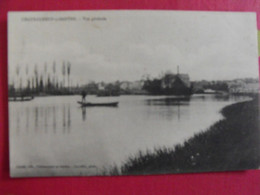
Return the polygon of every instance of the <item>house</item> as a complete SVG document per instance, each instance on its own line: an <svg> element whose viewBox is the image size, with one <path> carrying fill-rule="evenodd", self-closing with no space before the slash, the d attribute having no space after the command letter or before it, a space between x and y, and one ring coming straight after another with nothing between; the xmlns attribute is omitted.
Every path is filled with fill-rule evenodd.
<svg viewBox="0 0 260 195"><path fill-rule="evenodd" d="M208 85L209 87L210 83L211 82L204 80L200 81L196 81L192 82L192 86L194 94L195 93L203 93L204 91L207 87Z"/></svg>
<svg viewBox="0 0 260 195"><path fill-rule="evenodd" d="M235 80L228 82L228 86L230 94L231 93L259 93L259 82L257 81L245 82L247 81L240 79L236 79L238 80Z"/></svg>
<svg viewBox="0 0 260 195"><path fill-rule="evenodd" d="M124 81L120 83L120 88L121 92L129 94L142 94L146 93L143 89L144 82L143 80L139 80L137 81L130 82L128 81Z"/></svg>
<svg viewBox="0 0 260 195"><path fill-rule="evenodd" d="M120 83L120 89L126 91L124 90L129 90L130 82L128 81L124 81Z"/></svg>
<svg viewBox="0 0 260 195"><path fill-rule="evenodd" d="M98 90L105 90L105 83L104 82L100 82L99 84L98 82Z"/></svg>
<svg viewBox="0 0 260 195"><path fill-rule="evenodd" d="M132 90L142 90L144 83L145 82L141 80L139 81L135 81L130 83L129 85L129 89Z"/></svg>

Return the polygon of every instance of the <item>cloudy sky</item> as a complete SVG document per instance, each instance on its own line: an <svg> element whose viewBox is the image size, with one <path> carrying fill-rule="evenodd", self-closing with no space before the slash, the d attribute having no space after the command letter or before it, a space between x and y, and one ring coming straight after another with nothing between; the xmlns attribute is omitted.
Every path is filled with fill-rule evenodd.
<svg viewBox="0 0 260 195"><path fill-rule="evenodd" d="M19 77L25 78L26 66L29 70L28 75L33 75L34 66L38 67L39 72L43 72L45 62L48 66L47 71L51 74L54 60L56 64L56 75L61 78L61 65L63 61L71 63L71 78L73 82L82 84L91 81L104 81L127 80L131 81L138 80L144 75L149 74L153 78L166 71L176 72L177 66L181 67L179 72L189 74L191 80L217 80L247 77L258 77L258 63L256 17L254 13L210 12L138 11L82 11L80 12L29 12L9 13L8 20L9 74L9 80L15 78L15 70L18 65L20 69Z"/></svg>

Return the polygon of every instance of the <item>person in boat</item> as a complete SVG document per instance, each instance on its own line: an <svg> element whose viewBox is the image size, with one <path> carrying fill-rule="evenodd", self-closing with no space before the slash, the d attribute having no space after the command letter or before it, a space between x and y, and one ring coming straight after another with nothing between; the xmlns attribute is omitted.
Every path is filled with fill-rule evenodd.
<svg viewBox="0 0 260 195"><path fill-rule="evenodd" d="M83 90L81 94L82 96L82 102L85 103L86 101L86 99L87 93Z"/></svg>

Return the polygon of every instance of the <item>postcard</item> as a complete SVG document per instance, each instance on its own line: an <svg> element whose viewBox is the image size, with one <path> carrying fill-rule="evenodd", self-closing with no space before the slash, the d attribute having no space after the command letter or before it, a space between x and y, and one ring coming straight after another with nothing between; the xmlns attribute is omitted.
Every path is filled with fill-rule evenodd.
<svg viewBox="0 0 260 195"><path fill-rule="evenodd" d="M121 10L123 11L108 11L8 12L8 85L10 172L10 177L85 176L136 175L165 174L256 169L260 166L259 106L258 102L259 84L256 14L248 12L147 11Z"/></svg>

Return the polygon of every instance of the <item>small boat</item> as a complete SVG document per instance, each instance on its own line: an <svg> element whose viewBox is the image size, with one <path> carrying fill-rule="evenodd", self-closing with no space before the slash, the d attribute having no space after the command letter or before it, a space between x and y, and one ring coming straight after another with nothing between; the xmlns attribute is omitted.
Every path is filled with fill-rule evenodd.
<svg viewBox="0 0 260 195"><path fill-rule="evenodd" d="M88 107L101 106L105 106L114 107L118 106L118 102L103 103L95 103L85 102L87 103L80 101L78 101L78 105L79 104L83 107Z"/></svg>
<svg viewBox="0 0 260 195"><path fill-rule="evenodd" d="M9 97L8 100L9 101L21 102L26 101L30 101L34 99L34 97L32 96L28 96L24 97Z"/></svg>

